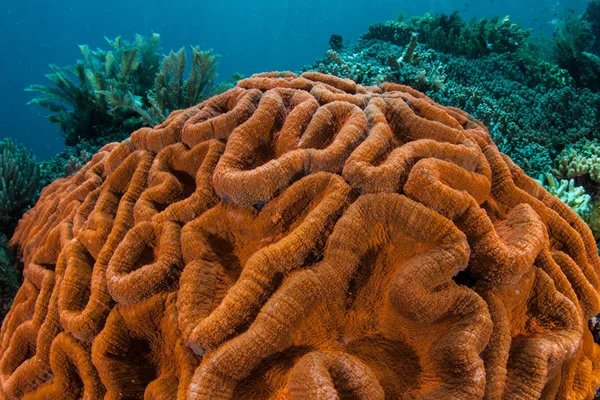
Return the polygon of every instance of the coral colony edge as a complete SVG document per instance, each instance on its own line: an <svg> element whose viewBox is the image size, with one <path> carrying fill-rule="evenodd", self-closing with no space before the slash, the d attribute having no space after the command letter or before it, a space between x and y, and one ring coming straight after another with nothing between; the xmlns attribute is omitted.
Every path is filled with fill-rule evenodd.
<svg viewBox="0 0 600 400"><path fill-rule="evenodd" d="M235 88L173 114L161 125L137 130L125 141L104 146L76 175L54 181L19 223L11 244L20 250L24 265L24 281L2 326L0 374L2 397L34 399L176 399L364 399L591 398L600 381L600 353L586 322L600 311L598 250L590 229L570 208L547 191L498 150L484 125L459 109L439 105L411 87L389 83L369 87L319 72L296 74L272 72L241 79Z"/></svg>

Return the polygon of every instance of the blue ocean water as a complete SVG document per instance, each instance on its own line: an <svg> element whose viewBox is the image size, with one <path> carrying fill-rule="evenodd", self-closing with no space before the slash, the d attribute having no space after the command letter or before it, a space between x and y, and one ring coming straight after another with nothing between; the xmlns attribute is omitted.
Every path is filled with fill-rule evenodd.
<svg viewBox="0 0 600 400"><path fill-rule="evenodd" d="M104 37L113 38L119 35L130 41L136 33L148 36L153 32L160 33L163 52L191 45L198 45L203 49L212 49L221 56L218 72L221 79L227 79L234 71L246 75L267 70L296 70L322 56L329 47L328 41L332 33L340 34L345 40L355 41L371 24L395 18L401 10L407 16L457 11L465 18L510 15L512 21L521 23L525 27L548 33L552 31L551 21L562 14L567 6L580 14L585 8L586 0L528 0L520 1L482 0L400 2L391 0L307 0L300 2L286 0L201 2L187 0L175 2L159 1L130 1L114 0L73 2L64 0L4 0L0 13L0 130L2 137L12 137L34 151L39 159L50 158L64 147L64 139L60 136L58 127L45 120L45 110L25 104L34 94L22 90L30 84L49 84L43 75L50 72L49 64L64 66L73 64L81 57L77 44L87 44L92 48L108 48Z"/></svg>

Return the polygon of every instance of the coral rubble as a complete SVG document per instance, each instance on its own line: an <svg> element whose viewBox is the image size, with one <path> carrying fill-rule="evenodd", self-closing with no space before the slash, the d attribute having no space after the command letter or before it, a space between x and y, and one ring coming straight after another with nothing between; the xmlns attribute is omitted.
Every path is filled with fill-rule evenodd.
<svg viewBox="0 0 600 400"><path fill-rule="evenodd" d="M55 181L44 190L38 203L21 221L11 242L22 254L25 280L2 327L0 338L0 386L2 394L10 398L132 398L229 399L288 398L292 399L475 398L590 398L600 379L600 353L586 322L599 312L600 261L592 233L570 208L541 187L497 149L484 125L458 109L439 105L411 87L388 83L370 87L313 71L297 76L291 73L264 73L241 80L235 88L192 107L172 113L165 123L136 131L129 140L104 146L75 176Z"/></svg>

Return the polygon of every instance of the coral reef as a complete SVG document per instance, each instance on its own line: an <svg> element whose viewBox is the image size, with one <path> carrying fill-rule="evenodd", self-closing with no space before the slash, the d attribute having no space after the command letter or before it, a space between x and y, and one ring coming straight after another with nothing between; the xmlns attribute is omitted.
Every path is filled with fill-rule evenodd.
<svg viewBox="0 0 600 400"><path fill-rule="evenodd" d="M413 34L417 35L420 42L431 48L441 52L475 58L494 53L500 53L513 52L522 47L531 33L531 30L522 30L519 24L511 23L508 16L503 18L495 17L491 19L483 18L479 20L464 21L457 11L449 15L443 14L432 15L428 13L421 17L413 17L406 21L401 16L396 20L379 23L369 26L368 31L360 37L364 40L378 39L386 41L400 46L404 46L413 40Z"/></svg>
<svg viewBox="0 0 600 400"><path fill-rule="evenodd" d="M589 226L597 240L600 240L600 144L597 139L590 139L584 138L576 142L570 144L554 159L555 167L551 173L557 177L570 179L576 185L582 189L576 191L584 193L588 197L589 209L583 212L576 211Z"/></svg>
<svg viewBox="0 0 600 400"><path fill-rule="evenodd" d="M74 174L85 165L89 161L91 156L97 152L108 143L121 141L126 139L131 135L121 132L116 133L100 137L88 139L83 139L73 146L68 146L62 151L50 159L39 162L41 175L42 186L46 186L57 179L66 177Z"/></svg>
<svg viewBox="0 0 600 400"><path fill-rule="evenodd" d="M15 294L20 284L13 254L8 248L8 238L12 236L17 223L22 216L36 201L42 186L42 181L39 167L34 156L21 145L10 139L5 139L0 142L0 318L4 317L11 305Z"/></svg>
<svg viewBox="0 0 600 400"><path fill-rule="evenodd" d="M596 186L600 186L600 142L596 139L591 139L584 138L576 142L572 143L559 154L555 160L556 169L553 171L555 175L568 178L579 178L584 177L587 179L580 179L580 181L592 184ZM587 191L592 191L590 187Z"/></svg>
<svg viewBox="0 0 600 400"><path fill-rule="evenodd" d="M340 50L343 46L343 39L341 35L333 34L330 37L329 43L332 50L337 51L335 50Z"/></svg>
<svg viewBox="0 0 600 400"><path fill-rule="evenodd" d="M596 40L596 39L600 37L600 0L592 0L588 2L585 13L583 14L582 19L586 21L593 36L595 40L592 45L591 51L596 54L600 54L600 40Z"/></svg>
<svg viewBox="0 0 600 400"><path fill-rule="evenodd" d="M137 34L134 42L129 42L119 37L113 40L106 39L113 50L90 50L87 45L79 46L84 60L78 60L76 65L63 68L51 65L52 73L46 76L54 86L32 85L25 90L42 93L28 103L40 106L52 113L47 117L50 122L59 124L67 145L74 145L85 139L99 138L125 131L129 132L142 126L155 125L163 122L171 111L196 104L209 95L216 77L217 56L212 55L212 51L200 51L198 47L193 47L191 69L184 81L186 58L183 48L176 53L172 52L161 60L159 51L160 35L155 34L149 39Z"/></svg>
<svg viewBox="0 0 600 400"><path fill-rule="evenodd" d="M11 235L23 213L29 209L36 201L42 187L40 183L40 170L35 158L32 153L27 151L23 146L10 139L3 139L0 143L0 234L7 235Z"/></svg>
<svg viewBox="0 0 600 400"><path fill-rule="evenodd" d="M590 195L584 186L577 186L576 179L561 179L559 182L552 173L548 173L544 176L540 176L539 183L545 186L551 195L557 197L574 211L588 226L591 230L597 242L600 240L600 200L597 192L592 192L594 196Z"/></svg>
<svg viewBox="0 0 600 400"><path fill-rule="evenodd" d="M591 230L597 242L600 241L600 199L596 198L596 199L592 201L589 212L582 215L583 220L587 223Z"/></svg>
<svg viewBox="0 0 600 400"><path fill-rule="evenodd" d="M582 186L575 186L575 182L574 179L557 181L552 174L548 173L544 178L537 181L541 184L544 184L544 181L547 181L547 188L550 194L557 197L572 209L583 219L591 212L592 205L591 202L591 197Z"/></svg>
<svg viewBox="0 0 600 400"><path fill-rule="evenodd" d="M22 282L19 277L20 273L13 252L8 247L8 239L6 235L0 233L0 318L4 319L10 308L12 306L13 300Z"/></svg>
<svg viewBox="0 0 600 400"><path fill-rule="evenodd" d="M578 85L590 88L596 91L600 90L600 59L598 56L598 48L600 41L596 40L595 32L597 34L600 21L598 18L598 3L593 1L588 4L587 12L582 17L575 17L567 11L564 16L558 20L555 28L553 46L553 55L555 60L560 67L566 69L575 80Z"/></svg>
<svg viewBox="0 0 600 400"><path fill-rule="evenodd" d="M483 122L490 130L492 137L502 151L510 156L528 175L536 177L553 169L553 161L566 145L592 135L600 126L600 95L587 88L577 87L569 72L534 56L525 43L515 51L503 53L492 53L473 59L433 50L418 37L419 44L412 51L410 62L405 62L403 56L410 47L410 34L398 40L371 27L369 33L361 41L326 56L310 66L305 67L302 71L316 71L354 80L364 85L378 85L385 81L405 84L422 91L439 103L463 109Z"/></svg>
<svg viewBox="0 0 600 400"><path fill-rule="evenodd" d="M23 259L25 280L0 331L0 390L5 397L26 399L83 398L257 399L262 398L318 399L449 398L590 398L600 379L600 353L586 322L600 311L598 251L590 231L571 209L529 177L496 147L483 124L457 108L440 106L411 87L388 83L376 87L309 71L300 75L273 72L242 79L235 88L192 107L172 113L164 124L135 131L129 140L104 146L79 173L46 186L36 207L23 217L11 242Z"/></svg>
<svg viewBox="0 0 600 400"><path fill-rule="evenodd" d="M163 59L160 70L156 76L153 87L147 95L148 106L140 101L139 97L130 92L125 93L113 90L110 95L110 101L113 108L121 108L134 110L141 116L146 124L151 126L159 124L165 120L171 112L181 108L185 108L197 104L212 93L212 89L217 76L216 72L218 56L212 55L212 51L201 51L197 46L192 48L192 56L191 65L188 77L184 80L184 75L186 67L186 56L183 47L176 53L172 51Z"/></svg>

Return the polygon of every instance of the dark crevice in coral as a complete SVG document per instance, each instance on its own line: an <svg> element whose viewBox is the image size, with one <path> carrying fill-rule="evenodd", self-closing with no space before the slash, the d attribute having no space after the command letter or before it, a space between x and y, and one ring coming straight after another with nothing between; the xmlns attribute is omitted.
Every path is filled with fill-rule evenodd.
<svg viewBox="0 0 600 400"><path fill-rule="evenodd" d="M468 287L469 288L473 288L477 282L477 279L469 274L468 271L464 270L459 272L452 278L455 283L459 285Z"/></svg>

